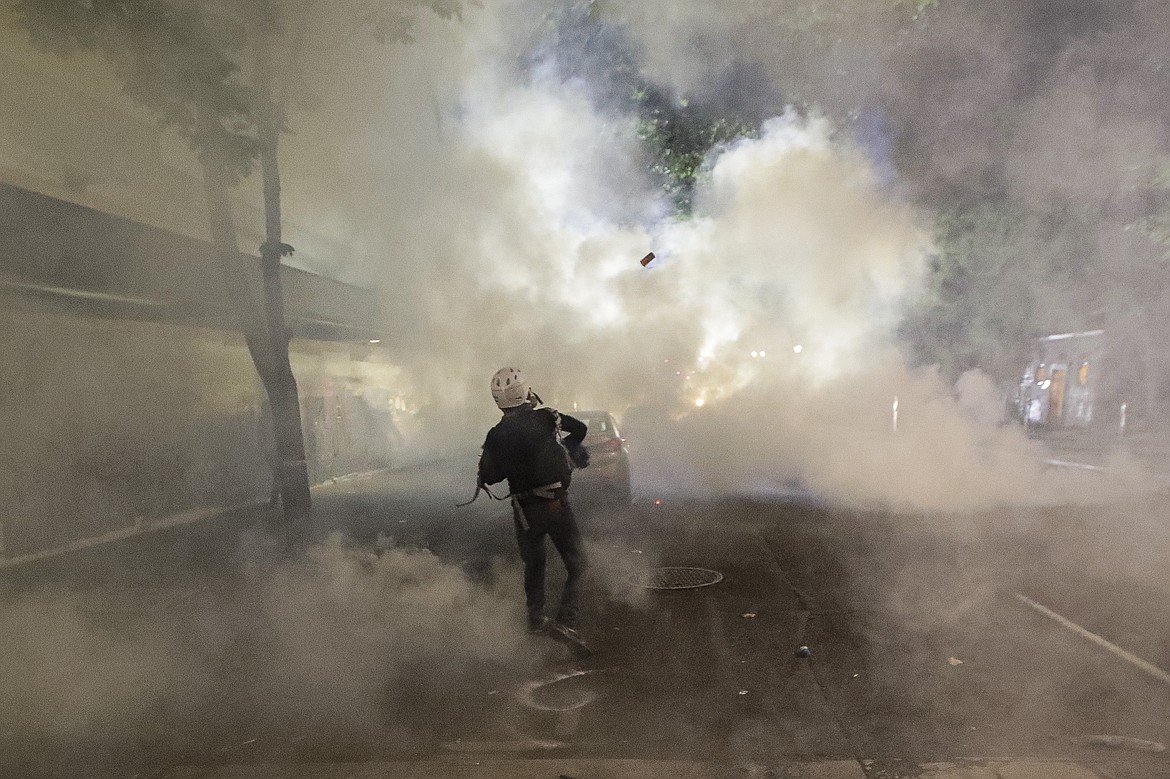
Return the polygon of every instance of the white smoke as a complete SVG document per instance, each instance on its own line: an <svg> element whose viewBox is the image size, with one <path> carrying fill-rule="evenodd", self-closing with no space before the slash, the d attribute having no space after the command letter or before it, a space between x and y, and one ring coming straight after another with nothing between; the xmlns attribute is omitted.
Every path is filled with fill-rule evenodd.
<svg viewBox="0 0 1170 779"><path fill-rule="evenodd" d="M544 399L565 409L603 406L625 414L643 486L688 486L731 492L798 483L850 503L917 509L969 509L1045 495L1041 452L1018 432L998 427L996 391L982 379L966 377L956 392L930 370L910 370L893 335L903 299L921 288L928 245L921 218L882 183L871 160L823 118L787 114L764 123L759 136L713 152L692 219L654 218L662 209L642 171L635 120L598 111L583 84L557 80L554 67L519 68L516 38L501 22L519 6L504 4L469 14L461 25L438 24L420 31L418 45L383 57L387 73L375 123L345 142L362 153L344 171L362 254L361 273L384 290L389 327L399 333L399 355L431 391L432 419L452 447L477 445L494 412L485 388L493 370L508 363L523 367ZM289 197L303 213L317 208L315 199ZM652 249L659 258L646 269L637 260Z"/></svg>
<svg viewBox="0 0 1170 779"><path fill-rule="evenodd" d="M495 586L470 580L462 570L423 550L392 549L377 555L332 538L297 562L246 566L232 582L231 596L210 586L184 592L104 583L91 589L44 588L13 594L0 607L0 615L11 628L0 639L0 733L69 739L83 733L141 737L191 726L209 706L234 728L253 711L266 723L291 730L343 723L353 732L379 733L425 727L426 710L444 711L444 704L486 672L524 675L533 661L524 640L522 608L508 585ZM501 578L514 581L519 573L510 567Z"/></svg>

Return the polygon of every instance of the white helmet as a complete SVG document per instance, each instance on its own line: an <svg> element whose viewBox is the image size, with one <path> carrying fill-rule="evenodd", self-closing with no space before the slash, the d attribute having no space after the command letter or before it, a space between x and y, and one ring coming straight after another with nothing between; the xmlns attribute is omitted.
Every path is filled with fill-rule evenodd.
<svg viewBox="0 0 1170 779"><path fill-rule="evenodd" d="M506 366L495 373L491 381L491 389L493 398L500 409L514 408L523 404L529 399L529 384L518 369Z"/></svg>

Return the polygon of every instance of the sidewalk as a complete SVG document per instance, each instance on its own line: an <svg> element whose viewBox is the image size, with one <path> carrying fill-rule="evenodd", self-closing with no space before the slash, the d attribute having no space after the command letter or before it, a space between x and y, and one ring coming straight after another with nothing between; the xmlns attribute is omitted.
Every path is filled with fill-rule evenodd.
<svg viewBox="0 0 1170 779"><path fill-rule="evenodd" d="M1147 473L1159 481L1170 485L1170 430L1153 429L1133 432L1124 437L1102 431L1061 430L1038 435L1034 438L1049 450L1049 465L1084 466L1108 469L1130 461L1137 464Z"/></svg>
<svg viewBox="0 0 1170 779"><path fill-rule="evenodd" d="M144 561L159 569L189 562L192 557L212 558L221 555L229 557L242 533L263 527L266 522L279 522L281 509L266 502L257 501L238 504L197 508L164 517L142 518L122 529L100 536L78 539L59 547L12 557L0 556L0 582L32 582L63 578L83 580L97 570L125 566L140 567ZM316 505L318 536L336 529L327 512L320 512L320 505L334 496L367 489L369 484L383 484L388 479L397 479L416 488L421 476L427 476L444 461L425 461L386 469L348 474L310 486ZM175 560L176 550L187 560Z"/></svg>

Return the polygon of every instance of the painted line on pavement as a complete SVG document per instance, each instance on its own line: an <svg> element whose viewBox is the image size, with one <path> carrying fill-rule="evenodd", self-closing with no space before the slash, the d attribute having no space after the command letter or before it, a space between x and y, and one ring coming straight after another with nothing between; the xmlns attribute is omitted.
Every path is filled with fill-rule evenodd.
<svg viewBox="0 0 1170 779"><path fill-rule="evenodd" d="M1100 466L1061 460L1050 459L1045 461L1045 464L1052 467L1072 468L1097 472L1107 472L1107 468Z"/></svg>
<svg viewBox="0 0 1170 779"><path fill-rule="evenodd" d="M1097 635L1035 601L1019 593L1014 593L1015 597L1038 612L1084 638L1107 650L1116 656L1133 665L1145 673L1170 686L1170 674L1158 667Z"/></svg>
<svg viewBox="0 0 1170 779"><path fill-rule="evenodd" d="M596 700L599 694L594 690L587 690L574 701L560 706L547 704L537 701L535 695L538 690L556 685L565 681L603 673L608 669L590 669L558 674L551 678L526 682L519 689L516 693L516 698L521 704L533 709L550 712L565 712L583 708Z"/></svg>

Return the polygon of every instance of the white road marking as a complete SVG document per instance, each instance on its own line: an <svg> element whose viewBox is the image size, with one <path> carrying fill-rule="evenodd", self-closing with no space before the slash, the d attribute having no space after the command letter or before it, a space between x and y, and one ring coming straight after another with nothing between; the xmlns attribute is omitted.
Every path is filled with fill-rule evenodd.
<svg viewBox="0 0 1170 779"><path fill-rule="evenodd" d="M1161 743L1132 737L1113 735L1091 735L1073 740L1075 744L1090 746L1104 746L1117 749L1124 748L1140 751L1159 753L1165 751L1166 747Z"/></svg>
<svg viewBox="0 0 1170 779"><path fill-rule="evenodd" d="M534 698L536 691L569 680L603 673L607 669L591 669L559 674L549 679L537 680L526 682L517 690L515 696L522 705L538 710L552 712L565 712L575 710L588 705L595 701L599 694L594 690L585 690L582 695L572 702L558 706L541 703Z"/></svg>
<svg viewBox="0 0 1170 779"><path fill-rule="evenodd" d="M1016 598L1045 616L1086 639L1098 645L1156 679L1170 686L1170 674L1145 660L1121 648L1098 635L1091 632L1077 624L1037 602L1019 593L1015 593Z"/></svg>
<svg viewBox="0 0 1170 779"><path fill-rule="evenodd" d="M1108 472L1107 468L1100 466L1068 461L1051 459L1045 460L1045 464L1052 467L1071 468L1091 471L1096 472Z"/></svg>

